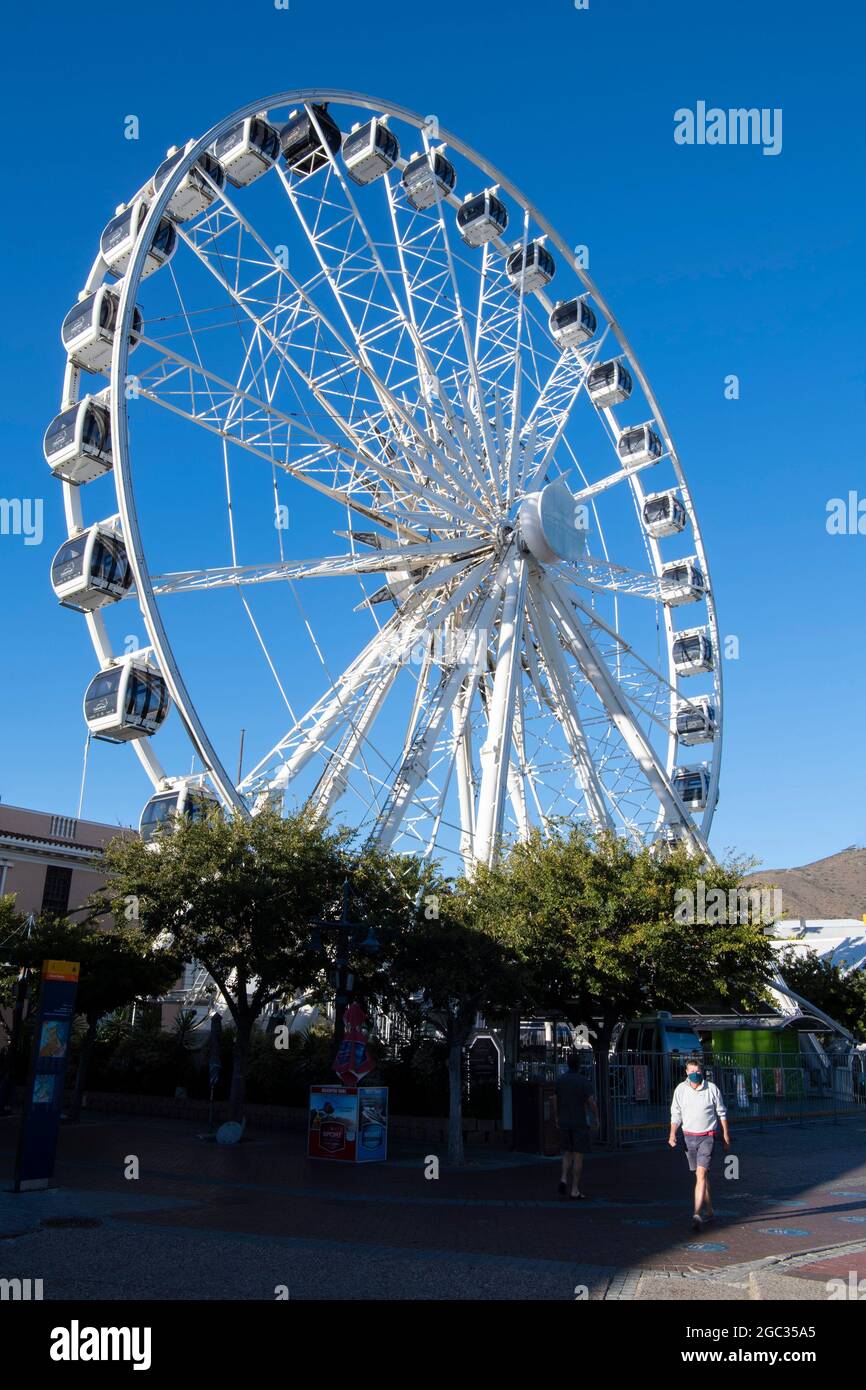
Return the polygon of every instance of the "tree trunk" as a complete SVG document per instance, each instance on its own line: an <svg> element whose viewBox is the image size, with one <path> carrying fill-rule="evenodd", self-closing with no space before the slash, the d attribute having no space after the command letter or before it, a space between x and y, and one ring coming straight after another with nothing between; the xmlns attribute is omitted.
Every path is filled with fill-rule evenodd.
<svg viewBox="0 0 866 1390"><path fill-rule="evenodd" d="M230 1106L230 1119L239 1123L243 1121L247 1073L249 1062L252 1020L245 1017L236 1019L236 1031L234 1043L232 1075L229 1098Z"/></svg>
<svg viewBox="0 0 866 1390"><path fill-rule="evenodd" d="M89 1016L87 1030L82 1042L78 1060L75 1085L72 1099L68 1113L68 1119L73 1123L79 1123L84 1096L87 1074L96 1037L98 1021L97 1017Z"/></svg>
<svg viewBox="0 0 866 1390"><path fill-rule="evenodd" d="M463 1049L461 1041L452 1041L449 1046L448 1060L449 1092L448 1160L451 1165L460 1166L464 1164L464 1149L462 1125L462 1055Z"/></svg>

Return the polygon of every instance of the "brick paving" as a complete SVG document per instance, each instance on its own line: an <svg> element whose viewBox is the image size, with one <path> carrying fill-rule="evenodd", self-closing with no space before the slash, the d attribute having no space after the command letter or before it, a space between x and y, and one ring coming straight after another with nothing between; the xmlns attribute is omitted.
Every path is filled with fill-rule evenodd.
<svg viewBox="0 0 866 1390"><path fill-rule="evenodd" d="M735 1135L740 1178L726 1181L719 1170L714 1186L718 1219L698 1236L689 1229L690 1179L683 1154L661 1146L589 1157L584 1179L590 1202L564 1203L557 1198L558 1162L525 1155L470 1152L470 1166L454 1172L442 1161L439 1180L425 1179L425 1158L437 1148L398 1146L388 1163L355 1167L306 1160L301 1133L254 1132L234 1149L202 1141L201 1126L180 1120L91 1115L79 1127L63 1127L53 1194L0 1194L0 1277L44 1277L47 1297L272 1298L275 1284L290 1284L293 1297L573 1298L575 1286L587 1287L589 1297L630 1297L639 1270L724 1277L725 1270L761 1260L826 1250L821 1264L785 1267L794 1277L819 1279L863 1273L866 1244L866 1127L861 1120ZM11 1177L16 1121L0 1121L0 1185ZM79 1228L41 1225L62 1213L99 1224ZM126 1180L123 1169L132 1154L139 1160L140 1178Z"/></svg>

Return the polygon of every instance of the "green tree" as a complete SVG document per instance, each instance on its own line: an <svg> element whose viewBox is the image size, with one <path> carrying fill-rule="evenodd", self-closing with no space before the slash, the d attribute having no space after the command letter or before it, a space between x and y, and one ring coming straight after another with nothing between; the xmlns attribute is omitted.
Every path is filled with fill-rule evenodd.
<svg viewBox="0 0 866 1390"><path fill-rule="evenodd" d="M453 885L433 879L428 885L429 893L411 928L393 941L389 952L387 993L408 1012L421 1010L424 1020L447 1045L449 1090L448 1159L455 1166L464 1163L462 1114L463 1086L463 1051L480 1014L492 1021L517 1005L525 990L524 972L516 952L492 922L479 920L473 884L462 880Z"/></svg>
<svg viewBox="0 0 866 1390"><path fill-rule="evenodd" d="M689 921L683 907L690 899L697 905L700 882L708 900L712 889L735 894L747 865L733 860L722 864L702 862L679 845L663 855L649 847L635 849L615 834L592 835L582 826L544 836L536 832L526 843L515 845L495 868L478 870L473 891L480 921L500 924L531 972L532 994L537 1004L559 1009L574 1023L595 1024L600 1100L607 1095L608 1054L615 1023L660 1009L676 1011L710 1000L741 1006L753 1005L769 980L773 964L772 948L760 923L736 920Z"/></svg>
<svg viewBox="0 0 866 1390"><path fill-rule="evenodd" d="M155 949L152 941L135 925L122 920L118 926L102 928L95 916L81 922L47 918L37 919L28 935L18 934L6 948L17 968L27 967L37 974L43 959L77 960L81 967L76 999L76 1013L86 1018L86 1029L79 1054L75 1086L69 1112L70 1120L79 1120L89 1065L100 1019L137 1000L161 995L171 987L179 974L180 962L172 952Z"/></svg>
<svg viewBox="0 0 866 1390"><path fill-rule="evenodd" d="M242 1119L252 1030L263 1009L321 978L322 958L313 951L311 925L323 916L338 916L345 867L345 837L303 813L285 817L267 811L252 819L212 817L197 823L181 820L159 838L155 849L131 839L116 839L106 849L107 899L116 915L135 914L149 939L171 939L173 951L186 962L197 961L209 972L225 999L236 1029L229 1108L233 1119Z"/></svg>
<svg viewBox="0 0 866 1390"><path fill-rule="evenodd" d="M826 957L819 956L813 949L801 955L789 947L781 954L779 965L784 981L793 991L816 1006L861 1039L866 1038L866 973L862 970L846 970Z"/></svg>

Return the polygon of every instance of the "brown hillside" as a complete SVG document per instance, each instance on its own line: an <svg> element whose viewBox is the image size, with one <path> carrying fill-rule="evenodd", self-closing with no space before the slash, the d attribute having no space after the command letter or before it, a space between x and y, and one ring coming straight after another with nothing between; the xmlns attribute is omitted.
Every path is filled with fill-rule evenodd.
<svg viewBox="0 0 866 1390"><path fill-rule="evenodd" d="M866 848L853 846L838 853L802 866L783 870L761 870L749 876L749 884L771 884L781 888L784 914L789 918L813 919L847 917L862 918L866 910Z"/></svg>

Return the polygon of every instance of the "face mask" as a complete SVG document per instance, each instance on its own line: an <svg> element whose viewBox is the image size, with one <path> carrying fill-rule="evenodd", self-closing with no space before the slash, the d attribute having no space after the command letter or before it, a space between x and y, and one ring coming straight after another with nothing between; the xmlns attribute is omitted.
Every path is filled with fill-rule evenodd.
<svg viewBox="0 0 866 1390"><path fill-rule="evenodd" d="M687 1080L692 1083L697 1084L701 1084L704 1078L702 1071L693 1071L688 1073L687 1074Z"/></svg>

